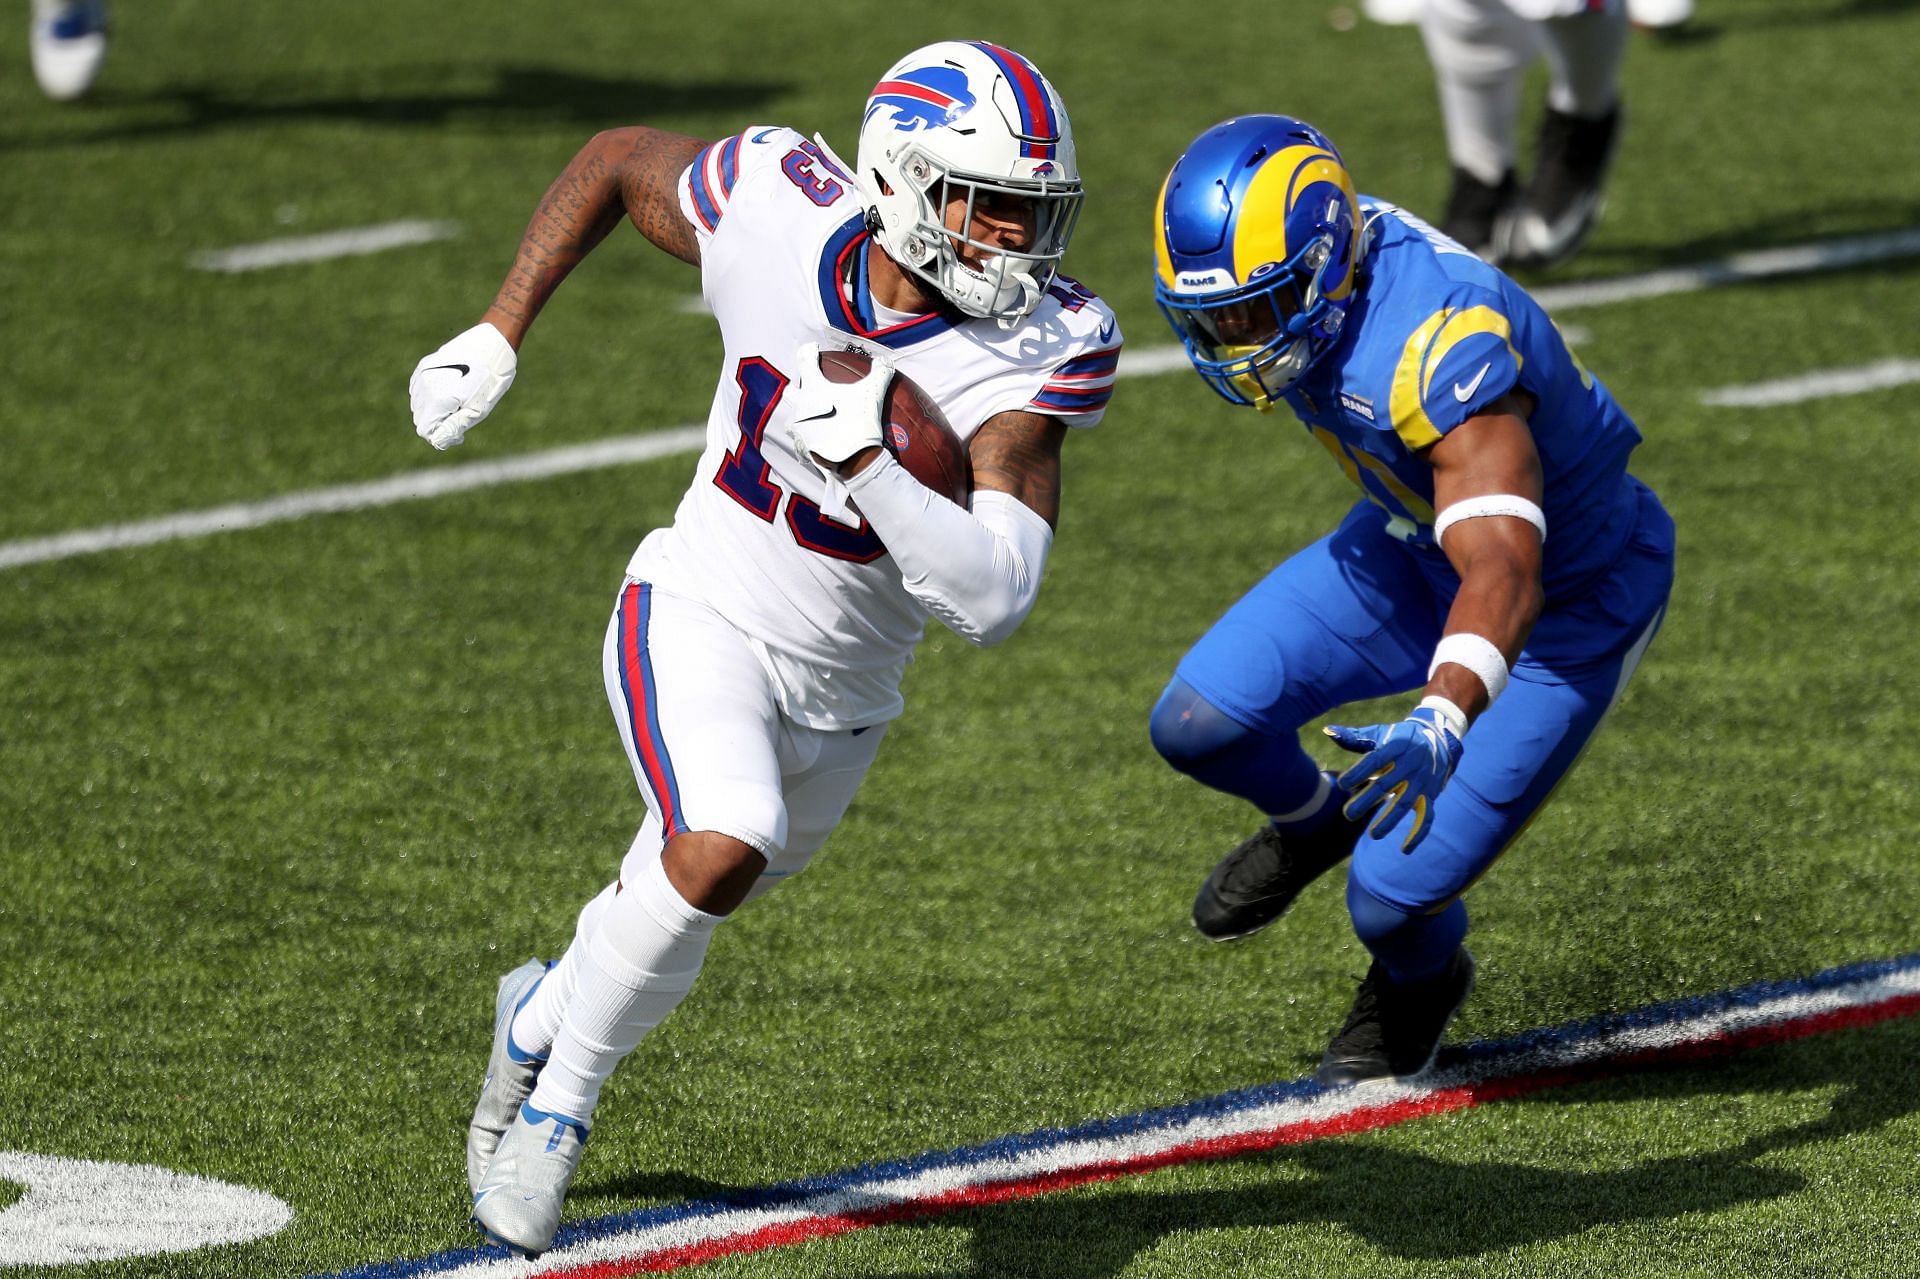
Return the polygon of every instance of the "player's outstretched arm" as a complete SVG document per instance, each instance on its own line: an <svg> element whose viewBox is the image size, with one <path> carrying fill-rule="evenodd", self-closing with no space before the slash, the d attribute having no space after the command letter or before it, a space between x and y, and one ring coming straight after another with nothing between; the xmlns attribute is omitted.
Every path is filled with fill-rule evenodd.
<svg viewBox="0 0 1920 1279"><path fill-rule="evenodd" d="M1437 537L1461 579L1419 706L1402 722L1361 727L1327 726L1329 737L1364 757L1339 778L1340 787L1354 793L1345 808L1354 817L1378 808L1370 827L1377 834L1412 812L1402 851L1412 852L1428 832L1428 810L1459 762L1470 722L1498 696L1544 604L1540 564L1545 533L1540 462L1526 419L1533 406L1526 395L1515 392L1454 429L1428 451L1433 466Z"/></svg>
<svg viewBox="0 0 1920 1279"><path fill-rule="evenodd" d="M698 264L700 254L694 230L680 210L676 190L677 177L707 143L701 140L640 125L604 131L587 143L552 184L531 219L506 278L485 316L516 350L540 309L569 273L625 217L655 245L686 262Z"/></svg>
<svg viewBox="0 0 1920 1279"><path fill-rule="evenodd" d="M467 431L488 416L512 384L517 368L517 352L529 326L562 280L625 216L656 245L687 262L700 261L694 229L677 207L676 178L705 144L695 139L638 126L601 132L582 148L548 190L524 233L510 271L483 319L419 361L408 385L416 433L442 451L462 442Z"/></svg>

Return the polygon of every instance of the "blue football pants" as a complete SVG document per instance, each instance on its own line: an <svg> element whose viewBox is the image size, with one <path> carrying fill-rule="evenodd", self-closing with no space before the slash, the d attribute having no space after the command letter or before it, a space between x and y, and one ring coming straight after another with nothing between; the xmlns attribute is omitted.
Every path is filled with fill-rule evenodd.
<svg viewBox="0 0 1920 1279"><path fill-rule="evenodd" d="M1318 767L1298 744L1299 729L1342 705L1423 688L1449 605L1414 558L1425 554L1387 535L1381 511L1361 502L1335 532L1288 558L1242 598L1185 654L1154 718L1154 742L1177 768L1275 813L1275 793L1292 799L1315 786ZM1673 579L1672 522L1647 491L1639 530L1602 587L1542 618L1534 633L1551 637L1552 666L1521 658L1503 695L1473 724L1459 768L1432 808L1430 833L1412 855L1400 852L1410 814L1379 836L1362 836L1350 867L1349 898L1362 939L1392 933L1391 917L1449 916L1446 933L1464 933L1464 911L1452 909L1460 896L1522 832L1575 762L1630 676L1660 624ZM1180 757L1179 735L1169 709L1193 701L1188 690L1242 732L1238 742L1216 736L1202 765ZM1261 760L1258 769L1229 766L1236 752Z"/></svg>

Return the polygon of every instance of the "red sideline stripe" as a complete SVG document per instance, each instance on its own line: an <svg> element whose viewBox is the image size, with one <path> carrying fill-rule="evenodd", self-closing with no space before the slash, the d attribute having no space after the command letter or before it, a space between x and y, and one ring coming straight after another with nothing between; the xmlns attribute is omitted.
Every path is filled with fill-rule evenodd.
<svg viewBox="0 0 1920 1279"><path fill-rule="evenodd" d="M1200 1140L1153 1154L1072 1168L1021 1179L964 1187L941 1195L849 1213L818 1216L738 1235L617 1260L547 1272L549 1279L616 1279L633 1274L666 1272L728 1256L741 1255L959 1210L1018 1200L1202 1160L1228 1158L1279 1147L1369 1131L1598 1078L1631 1067L1664 1062L1709 1059L1738 1051L1877 1023L1920 1012L1920 993L1861 1007L1839 1009L1787 1022L1756 1026L1738 1032L1600 1059L1577 1067L1480 1081L1321 1119L1285 1125L1269 1130Z"/></svg>

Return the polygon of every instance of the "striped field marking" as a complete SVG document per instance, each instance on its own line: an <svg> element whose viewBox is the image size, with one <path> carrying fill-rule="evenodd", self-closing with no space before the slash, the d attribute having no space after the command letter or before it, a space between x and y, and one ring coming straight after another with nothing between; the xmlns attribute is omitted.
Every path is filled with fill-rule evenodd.
<svg viewBox="0 0 1920 1279"><path fill-rule="evenodd" d="M189 264L201 270L223 273L241 273L288 265L361 255L452 238L461 231L458 223L447 221L403 220L374 226L279 239L218 250L196 253L189 258Z"/></svg>
<svg viewBox="0 0 1920 1279"><path fill-rule="evenodd" d="M1726 387L1703 392L1699 398L1705 405L1729 407L1770 407L1805 402L1811 400L1861 394L1920 382L1920 360L1889 359L1865 366L1848 369L1824 371L1749 385Z"/></svg>
<svg viewBox="0 0 1920 1279"><path fill-rule="evenodd" d="M446 466L365 483L296 493L279 498L0 544L0 570L123 548L149 545L306 518L313 515L368 509L480 488L647 460L700 448L703 440L697 427L612 438L599 444L524 455L508 461ZM1829 241L1739 255L1722 261L1605 281L1532 290L1535 298L1552 311L1668 295L1777 276L1840 269L1890 258L1920 254L1920 228L1905 231ZM1187 367L1182 349L1164 346L1122 352L1117 377L1153 376ZM395 223L388 226L227 250L226 255L265 254L276 246L296 246L403 228L453 228L451 223ZM233 265L208 269L243 270L252 266ZM384 243L357 252L392 246Z"/></svg>
<svg viewBox="0 0 1920 1279"><path fill-rule="evenodd" d="M1303 1079L1209 1097L1177 1106L1003 1138L983 1145L859 1167L832 1174L571 1224L561 1231L557 1248L536 1261L516 1260L497 1247L463 1249L338 1272L323 1279L606 1279L676 1270L705 1262L970 1208L1023 1199L1165 1168L1377 1129L1637 1069L1709 1058L1920 1013L1920 953L1549 1027L1501 1041L1483 1041L1445 1051L1436 1074L1424 1086L1379 1085L1329 1090Z"/></svg>

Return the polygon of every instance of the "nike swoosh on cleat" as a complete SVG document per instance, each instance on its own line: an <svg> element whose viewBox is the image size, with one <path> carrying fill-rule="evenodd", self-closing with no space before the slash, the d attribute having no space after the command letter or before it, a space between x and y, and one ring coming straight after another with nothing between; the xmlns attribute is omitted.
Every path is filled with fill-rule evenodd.
<svg viewBox="0 0 1920 1279"><path fill-rule="evenodd" d="M1471 398L1490 369L1490 362L1483 365L1470 382L1463 385L1457 382L1453 388L1453 393L1459 402L1464 403Z"/></svg>
<svg viewBox="0 0 1920 1279"><path fill-rule="evenodd" d="M455 370L463 376L467 375L470 371L470 366L463 364L450 364L442 366L435 366L425 371L439 371L445 369Z"/></svg>

